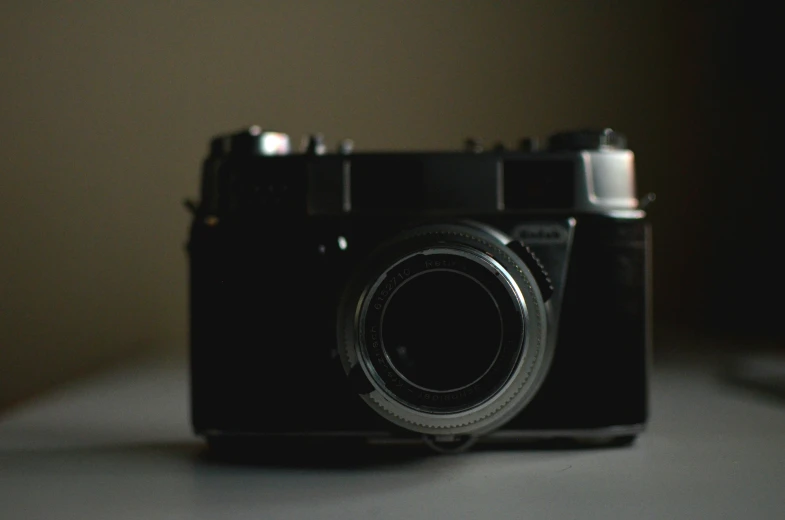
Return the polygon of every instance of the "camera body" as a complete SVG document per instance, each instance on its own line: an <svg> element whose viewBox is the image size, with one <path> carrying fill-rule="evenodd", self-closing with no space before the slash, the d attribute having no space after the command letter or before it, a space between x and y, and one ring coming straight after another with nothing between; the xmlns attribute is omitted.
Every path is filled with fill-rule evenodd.
<svg viewBox="0 0 785 520"><path fill-rule="evenodd" d="M429 444L562 437L629 442L644 428L648 412L648 377L651 337L650 228L635 192L634 158L620 135L609 131L564 132L550 137L547 148L481 151L474 147L457 152L353 153L348 146L328 154L318 138L312 138L304 152L292 153L287 135L253 128L213 139L202 173L201 200L195 205L189 243L192 422L196 433L211 439L290 437L350 437L368 440L421 439Z"/></svg>

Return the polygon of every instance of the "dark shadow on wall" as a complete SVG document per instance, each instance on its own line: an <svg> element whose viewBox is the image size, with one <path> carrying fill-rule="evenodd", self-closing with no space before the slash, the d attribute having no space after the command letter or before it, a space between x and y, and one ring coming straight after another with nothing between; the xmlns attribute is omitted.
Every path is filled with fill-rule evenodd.
<svg viewBox="0 0 785 520"><path fill-rule="evenodd" d="M710 201L709 212L710 248L703 257L708 277L705 321L713 331L777 339L785 346L781 322L785 259L780 242L783 237L782 193L780 149L785 138L781 121L775 120L785 107L780 67L785 40L781 27L781 18L774 3L733 1L722 3L715 10L715 27L713 57L714 74L707 78L705 111L711 142L708 159L708 182L706 194Z"/></svg>
<svg viewBox="0 0 785 520"><path fill-rule="evenodd" d="M778 243L782 237L781 187L778 149L783 141L783 125L775 119L784 107L779 65L785 44L775 6L761 1L743 2L739 0L709 2L704 1L669 2L671 36L668 43L671 68L668 82L670 106L650 123L665 126L661 154L667 158L646 163L643 154L638 154L640 170L654 166L661 167L651 184L641 171L641 185L657 192L658 198L650 212L654 227L654 296L656 329L665 336L683 329L715 338L746 337L768 343L773 339L785 346L783 331L779 321L784 307L779 298L785 288L783 269L785 259Z"/></svg>

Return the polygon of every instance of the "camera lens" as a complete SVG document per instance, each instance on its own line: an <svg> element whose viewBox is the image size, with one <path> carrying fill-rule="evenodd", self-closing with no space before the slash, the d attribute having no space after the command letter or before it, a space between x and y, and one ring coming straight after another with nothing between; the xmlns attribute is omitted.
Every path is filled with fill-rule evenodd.
<svg viewBox="0 0 785 520"><path fill-rule="evenodd" d="M371 408L390 421L406 429L433 435L463 435L480 433L500 426L521 410L538 389L549 364L551 347L546 341L547 311L535 277L502 233L478 223L466 222L426 225L410 229L384 243L362 262L346 289L338 309L339 356L352 385Z"/></svg>
<svg viewBox="0 0 785 520"><path fill-rule="evenodd" d="M502 324L500 313L492 294L475 279L458 271L438 270L424 273L399 286L388 300L381 319L381 338L384 351L396 372L417 387L433 391L447 391L463 388L478 380L489 370L501 348Z"/></svg>
<svg viewBox="0 0 785 520"><path fill-rule="evenodd" d="M506 269L484 252L460 247L430 247L394 261L369 289L359 316L363 360L371 376L384 391L414 409L429 413L454 413L475 407L497 394L516 370L523 355L525 331L525 303Z"/></svg>

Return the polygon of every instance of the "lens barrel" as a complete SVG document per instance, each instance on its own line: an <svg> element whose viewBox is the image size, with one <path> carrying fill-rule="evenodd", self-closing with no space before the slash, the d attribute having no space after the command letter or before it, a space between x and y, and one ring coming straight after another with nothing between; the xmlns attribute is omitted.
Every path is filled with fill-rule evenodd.
<svg viewBox="0 0 785 520"><path fill-rule="evenodd" d="M374 390L362 396L373 409L392 422L411 430L429 434L476 434L495 428L516 414L535 393L548 366L547 317L546 308L534 277L522 259L506 246L506 236L479 224L463 222L454 224L426 225L404 232L379 248L349 284L339 309L339 353L347 374L360 368Z"/></svg>

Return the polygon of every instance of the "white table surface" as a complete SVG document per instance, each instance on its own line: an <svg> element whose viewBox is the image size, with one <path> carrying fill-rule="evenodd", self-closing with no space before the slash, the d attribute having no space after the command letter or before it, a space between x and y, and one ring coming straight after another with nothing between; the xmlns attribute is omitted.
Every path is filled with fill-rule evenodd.
<svg viewBox="0 0 785 520"><path fill-rule="evenodd" d="M221 464L204 459L202 443L190 434L187 413L187 378L185 366L169 362L119 370L66 388L0 416L0 520L27 519L233 519L300 518L371 519L446 518L455 519L532 518L581 519L652 518L675 519L760 518L785 519L785 397L727 384L701 362L659 367L653 387L653 418L650 428L633 447L597 450L537 451L483 451L342 467L301 464L251 465ZM760 380L772 382L778 376L764 373L774 365L764 363L751 371Z"/></svg>

